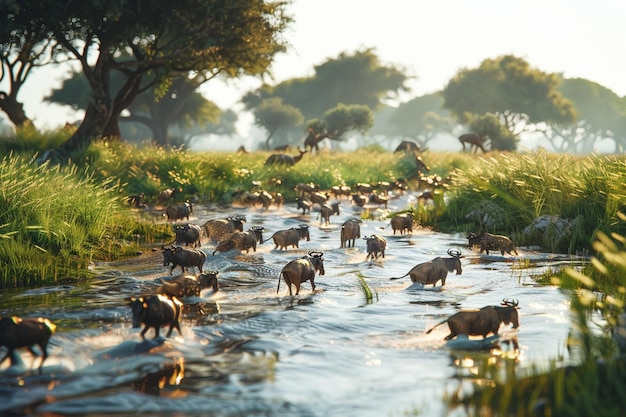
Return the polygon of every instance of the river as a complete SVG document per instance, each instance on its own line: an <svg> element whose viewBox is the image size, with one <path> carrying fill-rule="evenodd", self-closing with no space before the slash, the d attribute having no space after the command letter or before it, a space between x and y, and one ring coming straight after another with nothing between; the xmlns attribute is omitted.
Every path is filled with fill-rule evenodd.
<svg viewBox="0 0 626 417"><path fill-rule="evenodd" d="M190 222L201 225L208 219L240 214L248 217L244 227L263 226L265 239L275 231L309 223L311 240L300 242L300 249L276 250L270 240L248 254L234 251L211 255L216 244L204 240L202 248L208 253L205 269L219 270L220 291L204 290L198 297L185 298L181 333L153 340L153 329L144 343L131 323L130 297L153 292L170 275L158 246L129 261L97 264L94 268L95 278L84 284L4 291L0 299L0 315L46 316L59 326L50 341L48 357L41 375L35 372L40 360L21 350L17 365L9 370L7 360L0 371L0 413L18 416L92 415L233 416L318 416L367 417L417 415L428 416L463 416L463 410L449 410L442 398L475 375L475 354L450 350L442 339L449 333L445 324L426 335L426 330L460 309L499 304L505 298L519 301L520 327L516 331L503 324L500 329L503 338L517 338L518 348L502 343L502 349L480 354L513 360L519 370L545 366L553 359L568 360L565 344L570 325L569 295L553 286L538 285L533 278L548 268L570 262L566 257L520 248L518 256L482 255L468 248L467 239L462 234L445 234L419 228L410 235L393 235L384 211L376 207L359 208L343 199L341 215L331 217L331 225L322 227L315 211L305 216L292 205L268 209L208 206L196 207ZM393 281L388 278L405 274L416 264L443 255L451 248L463 252L463 275L449 274L444 287L416 288L408 277ZM289 296L284 281L277 295L278 273L287 262L305 255L311 250L324 252L326 275L316 277L316 292L305 282L299 296ZM361 226L361 235L381 234L389 241L385 258L367 262L364 239L358 239L355 248L340 249L339 232L344 220L360 216L363 209L371 211ZM407 195L389 202L389 212L405 209L415 196ZM359 274L373 295L367 298Z"/></svg>

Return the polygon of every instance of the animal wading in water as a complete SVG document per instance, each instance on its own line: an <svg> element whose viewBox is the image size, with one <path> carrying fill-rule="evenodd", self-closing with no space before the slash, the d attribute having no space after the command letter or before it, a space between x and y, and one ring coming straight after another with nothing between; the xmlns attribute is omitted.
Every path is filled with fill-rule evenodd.
<svg viewBox="0 0 626 417"><path fill-rule="evenodd" d="M161 326L169 325L169 329L166 336L169 338L174 328L178 329L178 334L182 335L179 322L181 310L183 305L181 301L174 297L170 298L164 295L159 294L146 297L135 298L131 298L130 304L133 316L132 327L139 328L142 324L146 325L140 334L143 340L146 333L151 327L155 329L155 339L159 336Z"/></svg>
<svg viewBox="0 0 626 417"><path fill-rule="evenodd" d="M14 350L20 348L26 348L34 357L38 356L32 348L33 345L38 345L42 353L42 359L38 369L41 374L43 364L48 356L47 347L49 340L56 329L56 325L45 318L0 317L0 345L8 348L7 352L0 362L1 365L8 357L12 361Z"/></svg>
<svg viewBox="0 0 626 417"><path fill-rule="evenodd" d="M223 219L212 219L207 221L203 226L207 236L210 241L221 242L237 231L243 232L243 224L246 220L245 216L239 216L230 217Z"/></svg>
<svg viewBox="0 0 626 417"><path fill-rule="evenodd" d="M441 286L444 286L448 272L456 271L457 276L462 274L462 267L460 259L463 257L460 251L454 251L450 248L447 252L450 257L446 258L438 257L426 262L421 263L415 266L405 275L399 277L389 278L392 280L400 279L409 275L412 282L415 283L420 283L424 285L432 284L434 288L436 284L441 279Z"/></svg>
<svg viewBox="0 0 626 417"><path fill-rule="evenodd" d="M458 335L477 336L483 336L484 340L490 333L497 334L501 323L507 324L511 323L513 329L519 328L518 307L518 302L504 299L500 306L487 306L477 310L473 310L461 311L434 326L425 333L428 334L435 328L447 322L451 333L443 339L450 340Z"/></svg>
<svg viewBox="0 0 626 417"><path fill-rule="evenodd" d="M168 296L180 298L194 296L199 296L202 289L212 287L213 291L217 292L219 289L217 276L219 271L209 271L198 275L179 275L165 282L155 291L159 294L164 294Z"/></svg>
<svg viewBox="0 0 626 417"><path fill-rule="evenodd" d="M372 260L376 259L380 256L385 257L385 253L387 242L385 238L381 236L377 235L372 235L369 237L364 235L364 240L366 241L367 253L365 260L371 259Z"/></svg>
<svg viewBox="0 0 626 417"><path fill-rule="evenodd" d="M184 219L188 220L192 212L193 214L193 205L190 200L185 201L187 202L182 203L178 203L167 207L163 216L167 216L167 220L173 222L180 219Z"/></svg>
<svg viewBox="0 0 626 417"><path fill-rule="evenodd" d="M505 252L511 255L514 253L518 256L518 253L515 248L512 241L508 237L501 235L496 235L488 233L482 233L478 235L472 233L468 235L469 247L480 246L480 253L486 252L489 256L489 250L496 251L500 251L502 256L503 256Z"/></svg>
<svg viewBox="0 0 626 417"><path fill-rule="evenodd" d="M212 254L214 255L218 252L224 252L235 249L243 252L245 250L247 254L251 248L256 253L257 243L263 243L262 231L263 233L264 228L260 226L254 226L245 232L236 232L226 240L219 243Z"/></svg>
<svg viewBox="0 0 626 417"><path fill-rule="evenodd" d="M361 237L360 234L360 224L363 222L359 219L351 219L344 222L341 228L340 238L341 242L339 248L354 247L356 239Z"/></svg>
<svg viewBox="0 0 626 417"><path fill-rule="evenodd" d="M163 252L164 266L172 265L170 272L170 276L176 267L180 265L183 274L187 271L189 267L197 267L202 274L202 269L207 255L202 251L198 249L187 249L179 247L174 247L166 248L162 247Z"/></svg>
<svg viewBox="0 0 626 417"><path fill-rule="evenodd" d="M289 290L289 296L293 295L292 292L291 286L294 285L296 289L296 295L299 294L301 283L308 281L310 281L312 286L312 291L316 290L314 281L316 270L321 275L325 275L323 252L309 251L308 255L299 259L293 260L284 266L279 275L277 289L277 294L279 292L281 277L285 280Z"/></svg>
<svg viewBox="0 0 626 417"><path fill-rule="evenodd" d="M272 239L275 244L275 249L282 249L287 250L290 245L295 248L299 248L299 241L302 240L310 241L309 225L305 224L301 224L296 228L292 228L284 230L280 230L276 232L268 239L265 241Z"/></svg>

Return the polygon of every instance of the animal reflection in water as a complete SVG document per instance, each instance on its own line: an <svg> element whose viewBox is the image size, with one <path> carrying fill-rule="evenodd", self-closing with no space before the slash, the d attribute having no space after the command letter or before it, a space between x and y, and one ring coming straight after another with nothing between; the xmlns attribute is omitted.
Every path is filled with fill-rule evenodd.
<svg viewBox="0 0 626 417"><path fill-rule="evenodd" d="M156 395L160 395L161 391L167 386L179 386L184 377L184 361L181 357L176 363L167 365L155 372L149 373L139 380L133 382L131 386L134 390L147 394Z"/></svg>

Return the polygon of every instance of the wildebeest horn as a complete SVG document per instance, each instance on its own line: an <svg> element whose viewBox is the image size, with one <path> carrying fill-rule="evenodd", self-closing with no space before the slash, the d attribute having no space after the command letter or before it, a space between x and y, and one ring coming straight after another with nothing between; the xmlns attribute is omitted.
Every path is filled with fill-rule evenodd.
<svg viewBox="0 0 626 417"><path fill-rule="evenodd" d="M449 255L453 257L461 257L461 252L457 250L454 250L450 249L447 251L448 255Z"/></svg>
<svg viewBox="0 0 626 417"><path fill-rule="evenodd" d="M253 226L252 225L251 230L259 231L263 231L265 230L263 226Z"/></svg>
<svg viewBox="0 0 626 417"><path fill-rule="evenodd" d="M309 251L309 256L314 257L321 257L323 256L323 252L319 251Z"/></svg>
<svg viewBox="0 0 626 417"><path fill-rule="evenodd" d="M297 227L300 229L310 228L309 227L309 225L307 224L301 224Z"/></svg>
<svg viewBox="0 0 626 417"><path fill-rule="evenodd" d="M503 299L501 305L506 306L514 307L517 308L520 301L516 300Z"/></svg>

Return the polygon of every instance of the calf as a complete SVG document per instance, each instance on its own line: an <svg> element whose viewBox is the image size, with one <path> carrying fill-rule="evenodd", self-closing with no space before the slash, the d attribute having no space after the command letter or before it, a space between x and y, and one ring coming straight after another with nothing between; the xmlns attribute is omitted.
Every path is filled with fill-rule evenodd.
<svg viewBox="0 0 626 417"><path fill-rule="evenodd" d="M5 356L0 360L0 364L4 362L7 358L12 358L15 349L20 348L26 348L35 358L37 355L31 347L37 344L42 352L42 359L39 368L40 374L44 362L48 356L47 347L50 338L56 329L56 325L45 318L0 317L0 346L6 346L8 350Z"/></svg>
<svg viewBox="0 0 626 417"><path fill-rule="evenodd" d="M369 237L364 235L364 240L366 240L367 252L366 261L370 259L374 260L380 256L385 257L386 244L387 244L386 240L384 237L377 235L372 235Z"/></svg>
<svg viewBox="0 0 626 417"><path fill-rule="evenodd" d="M142 324L146 325L140 334L143 340L146 333L152 326L155 330L155 338L159 337L160 327L169 325L169 329L166 336L169 338L174 328L178 329L178 334L182 335L179 322L181 311L183 304L177 298L173 297L171 299L166 296L160 294L146 297L132 298L130 304L133 316L132 325L133 328L139 328Z"/></svg>

